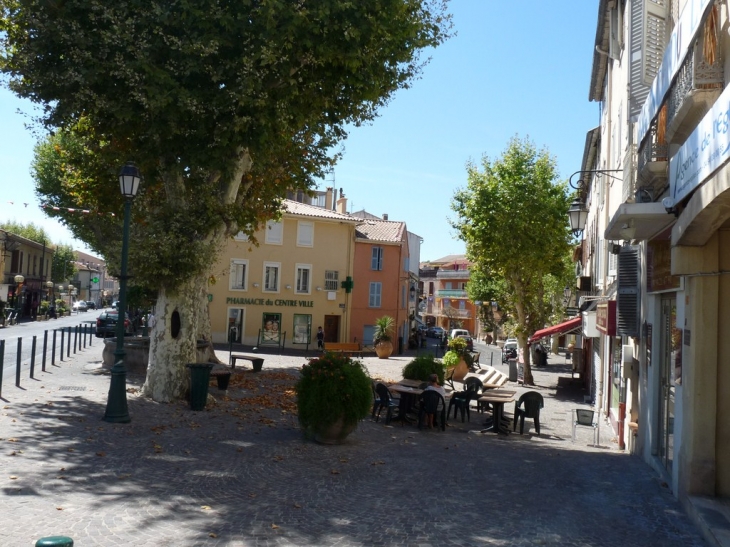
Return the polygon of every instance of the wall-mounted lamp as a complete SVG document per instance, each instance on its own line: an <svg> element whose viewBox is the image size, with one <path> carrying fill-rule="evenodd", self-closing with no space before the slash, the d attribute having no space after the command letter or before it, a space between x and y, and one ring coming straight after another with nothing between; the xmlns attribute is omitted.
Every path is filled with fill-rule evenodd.
<svg viewBox="0 0 730 547"><path fill-rule="evenodd" d="M584 200L587 195L588 185L583 178L584 174L591 175L601 174L617 180L623 180L610 174L614 172L619 172L624 173L622 168L617 170L583 170L573 173L569 179L569 186L576 191L576 196L569 208L568 215L571 230L575 236L580 235L584 230L588 214L588 210ZM573 183L573 177L577 175L581 176L579 180Z"/></svg>
<svg viewBox="0 0 730 547"><path fill-rule="evenodd" d="M662 199L662 204L668 214L673 214L678 217L678 212L676 208L676 203L672 197L666 197Z"/></svg>

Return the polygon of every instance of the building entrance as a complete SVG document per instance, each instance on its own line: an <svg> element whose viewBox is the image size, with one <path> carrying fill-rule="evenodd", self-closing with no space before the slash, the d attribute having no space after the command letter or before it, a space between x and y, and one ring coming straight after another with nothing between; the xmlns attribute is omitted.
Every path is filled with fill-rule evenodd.
<svg viewBox="0 0 730 547"><path fill-rule="evenodd" d="M675 396L675 363L681 360L681 330L676 327L676 295L662 296L661 303L660 362L659 403L658 456L667 470L671 475L674 455L674 418Z"/></svg>

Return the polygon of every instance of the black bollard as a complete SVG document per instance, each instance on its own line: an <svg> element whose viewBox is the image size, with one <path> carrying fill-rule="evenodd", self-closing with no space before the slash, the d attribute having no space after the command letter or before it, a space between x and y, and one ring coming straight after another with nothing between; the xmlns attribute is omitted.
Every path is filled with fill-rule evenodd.
<svg viewBox="0 0 730 547"><path fill-rule="evenodd" d="M20 387L20 378L21 366L22 344L22 337L19 337L18 340L17 349L16 372L16 387Z"/></svg>
<svg viewBox="0 0 730 547"><path fill-rule="evenodd" d="M55 363L56 343L56 336L57 332L54 328L53 332L52 343L52 348L51 365L55 367Z"/></svg>
<svg viewBox="0 0 730 547"><path fill-rule="evenodd" d="M60 361L64 361L64 347L65 333L65 329L61 327L60 353L59 351Z"/></svg>
<svg viewBox="0 0 730 547"><path fill-rule="evenodd" d="M38 337L34 336L33 335L32 340L31 356L30 369L30 378L34 380L35 361L37 338Z"/></svg>
<svg viewBox="0 0 730 547"><path fill-rule="evenodd" d="M46 370L46 356L48 340L48 330L44 331L43 351L42 362L42 371L45 372Z"/></svg>

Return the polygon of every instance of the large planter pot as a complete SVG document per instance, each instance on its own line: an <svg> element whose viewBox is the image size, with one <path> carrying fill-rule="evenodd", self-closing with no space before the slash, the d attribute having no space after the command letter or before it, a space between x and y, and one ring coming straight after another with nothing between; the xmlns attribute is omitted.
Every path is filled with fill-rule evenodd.
<svg viewBox="0 0 730 547"><path fill-rule="evenodd" d="M314 434L314 440L320 444L333 445L344 443L347 437L356 427L356 423L345 424L341 416L338 420L328 427L321 428L316 432Z"/></svg>
<svg viewBox="0 0 730 547"><path fill-rule="evenodd" d="M389 358L393 351L393 346L392 342L388 341L380 341L375 345L375 349L377 356L381 359L385 359Z"/></svg>

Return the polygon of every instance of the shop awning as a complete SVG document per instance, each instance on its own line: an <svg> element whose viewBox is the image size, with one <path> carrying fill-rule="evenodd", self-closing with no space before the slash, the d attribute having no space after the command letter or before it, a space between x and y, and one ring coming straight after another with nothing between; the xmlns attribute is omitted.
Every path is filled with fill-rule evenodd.
<svg viewBox="0 0 730 547"><path fill-rule="evenodd" d="M528 345L540 339L558 334L563 334L582 329L582 317L578 316L568 321L542 329L534 333L528 340Z"/></svg>
<svg viewBox="0 0 730 547"><path fill-rule="evenodd" d="M611 218L604 234L605 240L648 240L666 228L676 220L675 216L668 213L661 202L650 202L648 203L624 203L619 206Z"/></svg>

